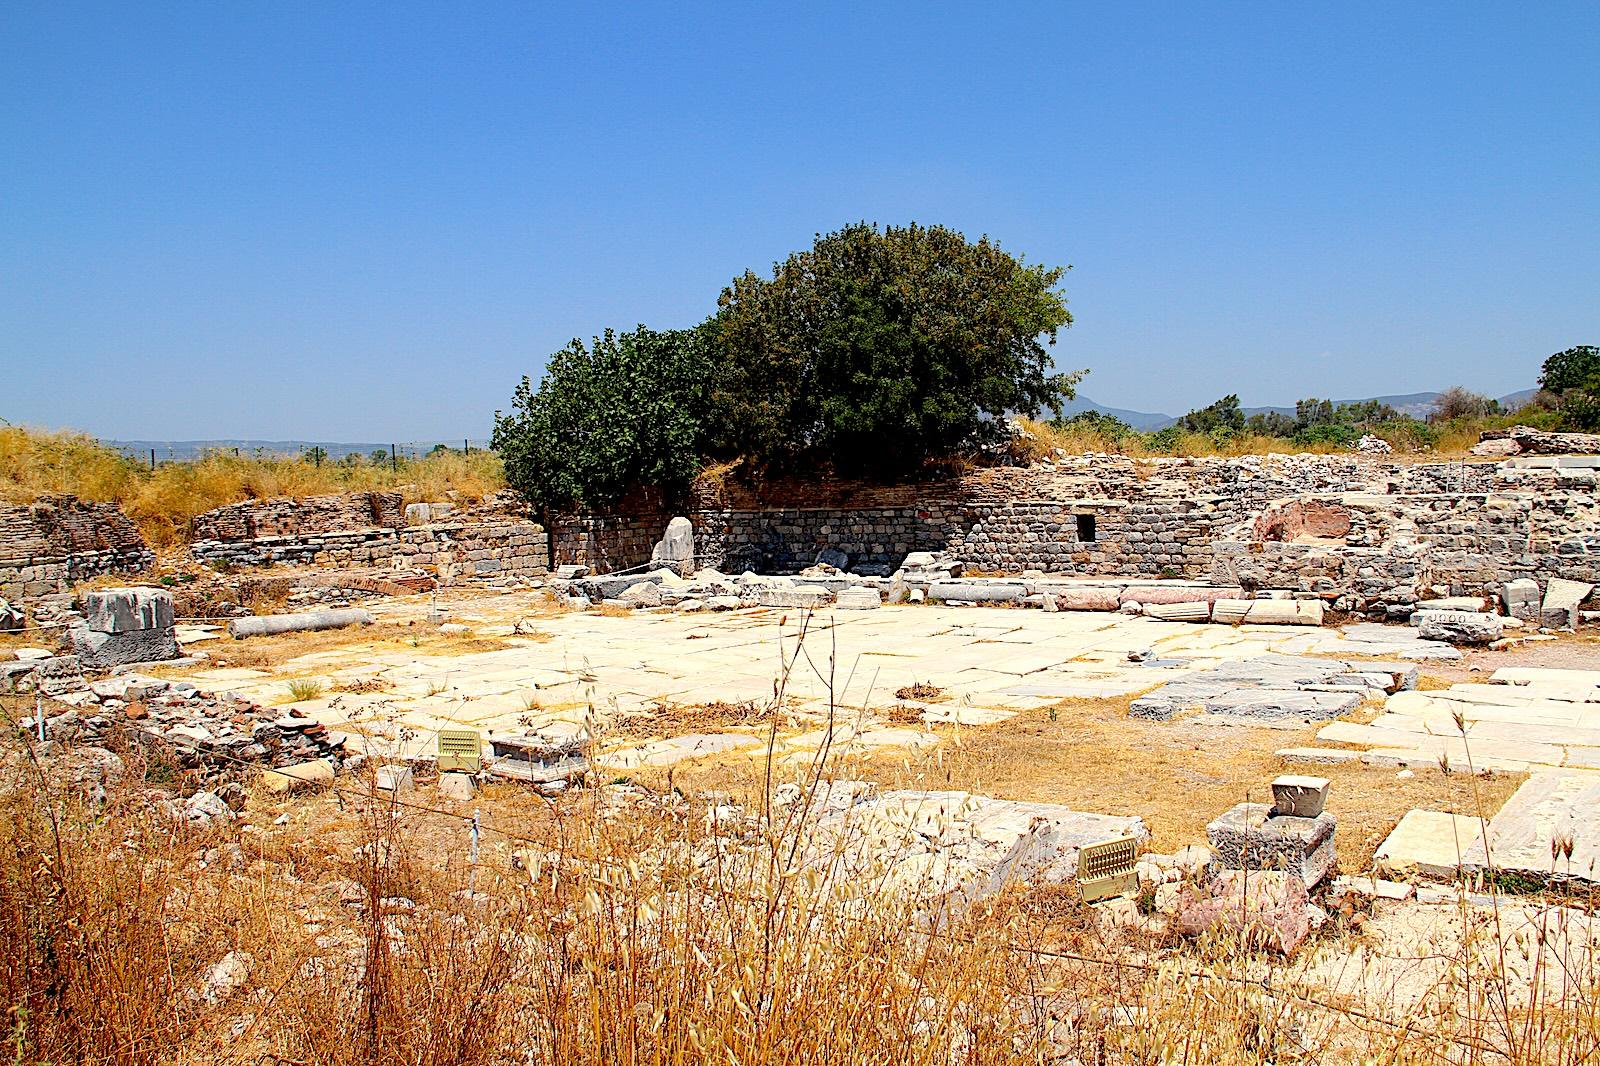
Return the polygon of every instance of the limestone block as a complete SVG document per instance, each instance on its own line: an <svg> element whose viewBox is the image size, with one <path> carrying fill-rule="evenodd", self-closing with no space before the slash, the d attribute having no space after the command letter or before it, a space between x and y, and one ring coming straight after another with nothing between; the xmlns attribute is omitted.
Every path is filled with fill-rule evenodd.
<svg viewBox="0 0 1600 1066"><path fill-rule="evenodd" d="M1487 644L1503 636L1503 623L1499 615L1474 611L1420 610L1413 613L1411 622L1417 627L1419 638L1427 640L1439 640L1457 644Z"/></svg>
<svg viewBox="0 0 1600 1066"><path fill-rule="evenodd" d="M1580 582L1554 578L1548 581L1541 610L1541 623L1549 628L1572 629L1576 627L1578 607L1593 590L1593 585Z"/></svg>
<svg viewBox="0 0 1600 1066"><path fill-rule="evenodd" d="M475 784L470 774L458 772L448 772L440 775L438 783L438 790L441 797L451 800L461 802L471 800L475 792Z"/></svg>
<svg viewBox="0 0 1600 1066"><path fill-rule="evenodd" d="M878 592L872 588L859 586L840 590L835 597L835 608L840 609L872 609L880 606L881 602Z"/></svg>
<svg viewBox="0 0 1600 1066"><path fill-rule="evenodd" d="M1323 813L1330 783L1327 778L1293 775L1282 775L1271 783L1274 799L1274 811L1276 815L1306 818L1314 818Z"/></svg>
<svg viewBox="0 0 1600 1066"><path fill-rule="evenodd" d="M1540 613L1540 589L1537 582L1529 578L1521 578L1505 583L1503 596L1507 614L1524 621L1536 621Z"/></svg>
<svg viewBox="0 0 1600 1066"><path fill-rule="evenodd" d="M1477 817L1413 809L1407 813L1379 846L1374 854L1374 866L1379 872L1391 876L1413 876L1436 880L1455 880L1463 858L1480 839L1482 824Z"/></svg>
<svg viewBox="0 0 1600 1066"><path fill-rule="evenodd" d="M261 785L271 792L283 794L320 785L331 784L335 777L334 767L328 759L317 759L310 761L266 771L261 775Z"/></svg>
<svg viewBox="0 0 1600 1066"><path fill-rule="evenodd" d="M84 598L86 625L92 631L110 634L128 633L149 630L170 629L174 623L173 599L171 593L163 589L136 587L103 590L87 593Z"/></svg>
<svg viewBox="0 0 1600 1066"><path fill-rule="evenodd" d="M413 774L411 766L399 765L385 765L377 768L375 782L377 790L398 794L411 791L413 787Z"/></svg>
<svg viewBox="0 0 1600 1066"><path fill-rule="evenodd" d="M1027 592L1025 586L1019 583L969 581L938 581L931 583L927 591L928 598L938 601L994 602L1015 602L1021 600Z"/></svg>

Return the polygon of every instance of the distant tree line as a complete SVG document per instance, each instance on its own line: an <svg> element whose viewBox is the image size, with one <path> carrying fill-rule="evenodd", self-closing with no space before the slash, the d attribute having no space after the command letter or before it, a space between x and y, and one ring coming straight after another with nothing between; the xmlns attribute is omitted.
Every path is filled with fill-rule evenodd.
<svg viewBox="0 0 1600 1066"><path fill-rule="evenodd" d="M680 492L708 462L743 460L760 469L900 478L915 475L930 464L998 444L1010 434L1007 414L1039 415L1071 398L1081 373L1056 373L1048 349L1073 319L1058 287L1066 268L1028 265L985 236L976 241L941 226L879 227L862 222L816 238L812 247L792 254L765 276L747 270L722 289L715 313L692 329L607 331L587 344L577 339L550 357L538 383L524 376L507 412L497 412L492 445L501 455L509 482L544 510L605 504L639 483Z"/></svg>

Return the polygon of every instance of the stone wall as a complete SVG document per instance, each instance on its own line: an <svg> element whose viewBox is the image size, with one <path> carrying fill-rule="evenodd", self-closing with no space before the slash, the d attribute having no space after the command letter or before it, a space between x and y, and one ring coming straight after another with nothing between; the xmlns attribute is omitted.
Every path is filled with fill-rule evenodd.
<svg viewBox="0 0 1600 1066"><path fill-rule="evenodd" d="M637 489L612 509L602 512L558 515L551 520L549 549L553 565L582 564L599 573L612 572L637 566L650 560L654 545L661 536L674 513L658 492Z"/></svg>
<svg viewBox="0 0 1600 1066"><path fill-rule="evenodd" d="M550 565L549 539L543 526L499 507L452 517L448 520L406 527L401 496L395 493L357 492L335 496L247 501L198 515L192 524L196 537L189 549L196 558L213 565L244 568L284 565L347 568L374 567L412 568L454 563L461 577L530 576L546 572Z"/></svg>
<svg viewBox="0 0 1600 1066"><path fill-rule="evenodd" d="M264 500L250 500L218 508L195 517L191 525L192 539L200 541L237 542L272 536L291 537L340 531L358 531L376 528L400 528L405 524L400 493L351 492L342 494L299 498L283 497Z"/></svg>
<svg viewBox="0 0 1600 1066"><path fill-rule="evenodd" d="M110 573L137 573L154 565L155 559L135 525L115 504L86 502L69 495L43 496L30 505L0 504L0 598L19 599L70 591L74 583Z"/></svg>
<svg viewBox="0 0 1600 1066"><path fill-rule="evenodd" d="M1367 609L1416 602L1438 585L1462 592L1492 590L1513 576L1600 578L1600 516L1594 502L1597 470L1473 462L1401 464L1355 455L1248 456L1233 458L1136 459L1093 455L1070 457L1024 469L992 468L945 480L894 486L818 480L730 481L700 488L680 509L694 523L699 563L728 571L793 572L811 564L825 547L844 552L857 573L889 572L911 551L948 552L979 572L1193 578L1314 592ZM650 506L568 521L556 558L606 571L644 564L672 511L651 500Z"/></svg>
<svg viewBox="0 0 1600 1066"><path fill-rule="evenodd" d="M386 528L262 537L246 541L197 540L189 546L194 557L208 564L238 568L283 565L330 567L433 567L443 563L455 564L460 577L532 576L546 572L550 565L547 533L542 525L525 521L498 520L482 522L444 522L398 529Z"/></svg>

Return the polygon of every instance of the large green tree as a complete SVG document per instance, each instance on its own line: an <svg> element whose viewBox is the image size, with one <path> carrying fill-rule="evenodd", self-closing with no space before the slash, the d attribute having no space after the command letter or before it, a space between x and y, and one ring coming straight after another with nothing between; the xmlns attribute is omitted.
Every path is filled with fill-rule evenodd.
<svg viewBox="0 0 1600 1066"><path fill-rule="evenodd" d="M508 481L543 511L612 503L636 483L676 491L685 488L697 472L706 445L702 435L714 358L706 328L659 332L642 327L620 335L609 330L587 347L577 339L551 357L537 391L526 376L516 390L510 413L497 413L492 445L503 459Z"/></svg>
<svg viewBox="0 0 1600 1066"><path fill-rule="evenodd" d="M1589 345L1579 345L1554 354L1544 361L1539 382L1541 388L1562 395L1572 389L1582 389L1586 391L1600 391L1600 347Z"/></svg>
<svg viewBox="0 0 1600 1066"><path fill-rule="evenodd" d="M713 401L720 450L784 469L825 461L842 472L894 476L912 473L929 458L947 457L1004 435L1004 414L1058 411L1081 375L1055 373L1047 347L1072 320L1058 285L1066 269L1026 264L985 237L973 243L954 230L936 226L879 227L863 222L817 238L813 246L776 265L770 278L746 271L723 291L715 324L723 362Z"/></svg>

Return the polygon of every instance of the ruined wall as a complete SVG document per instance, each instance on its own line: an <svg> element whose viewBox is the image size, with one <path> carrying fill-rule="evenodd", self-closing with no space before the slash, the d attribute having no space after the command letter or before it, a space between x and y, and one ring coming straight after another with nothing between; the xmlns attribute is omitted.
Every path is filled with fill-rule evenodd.
<svg viewBox="0 0 1600 1066"><path fill-rule="evenodd" d="M661 536L674 513L660 493L649 490L635 490L615 507L603 512L558 515L551 520L549 533L551 565L581 564L601 573L626 569L649 561L654 544Z"/></svg>
<svg viewBox="0 0 1600 1066"><path fill-rule="evenodd" d="M340 531L356 531L374 528L399 528L405 524L400 493L351 492L340 494L295 498L288 497L246 501L218 508L195 517L191 526L192 539L202 541L236 542L271 536L291 537Z"/></svg>
<svg viewBox="0 0 1600 1066"><path fill-rule="evenodd" d="M115 504L86 502L69 495L45 496L28 505L0 504L0 598L17 599L70 591L74 583L109 573L136 573L154 565L155 559L133 522Z"/></svg>
<svg viewBox="0 0 1600 1066"><path fill-rule="evenodd" d="M462 577L533 576L549 569L548 538L544 527L533 522L492 521L436 523L400 529L372 529L297 535L293 537L270 536L244 541L197 541L190 545L193 556L208 564L239 568L284 565L331 567L432 567L448 561L458 566Z"/></svg>
<svg viewBox="0 0 1600 1066"><path fill-rule="evenodd" d="M793 572L811 564L825 547L844 552L858 573L889 572L910 551L949 551L973 570L1138 577L1177 576L1314 592L1366 607L1411 604L1439 585L1463 591L1492 590L1512 576L1600 578L1600 517L1593 502L1596 469L1530 469L1490 462L1401 464L1353 454L1140 460L1094 455L1069 457L1032 467L987 469L940 481L890 487L851 482L786 480L701 486L682 510L694 522L700 563L728 571ZM557 559L612 570L645 563L671 512L653 501L649 509L587 517L585 529L605 554L587 555L583 536L567 536Z"/></svg>
<svg viewBox="0 0 1600 1066"><path fill-rule="evenodd" d="M432 567L444 562L456 563L462 576L529 576L545 572L550 566L548 537L543 526L512 513L491 509L481 514L407 527L404 522L401 496L394 493L357 492L334 496L243 502L198 515L193 524L196 537L189 548L195 557L210 564L237 567L288 565L332 567Z"/></svg>

